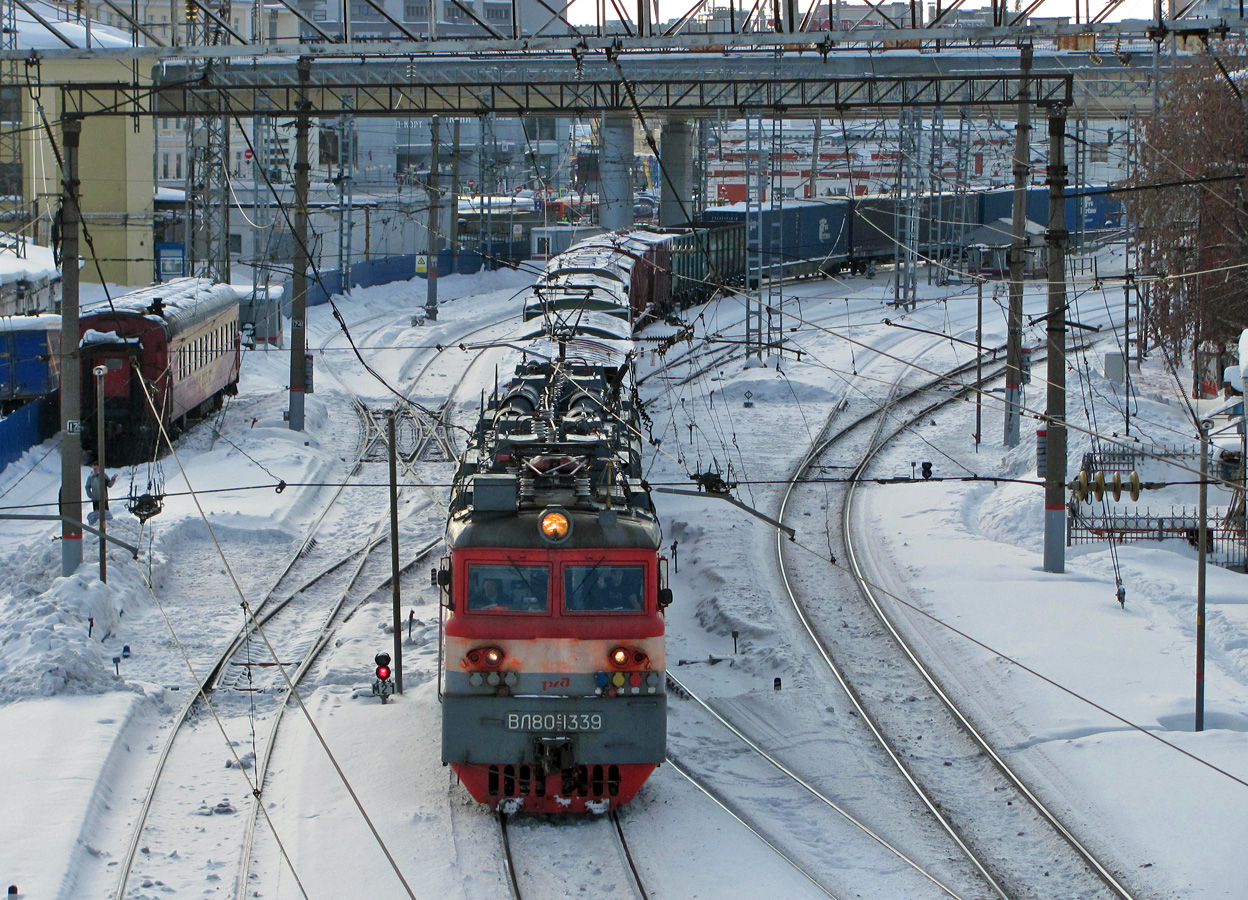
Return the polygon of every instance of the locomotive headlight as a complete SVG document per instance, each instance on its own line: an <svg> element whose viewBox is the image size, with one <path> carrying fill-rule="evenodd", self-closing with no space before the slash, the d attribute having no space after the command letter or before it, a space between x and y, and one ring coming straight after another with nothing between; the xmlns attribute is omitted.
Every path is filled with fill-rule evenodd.
<svg viewBox="0 0 1248 900"><path fill-rule="evenodd" d="M503 650L496 648L488 648L484 650L482 655L485 663L492 667L496 667L500 665L504 657Z"/></svg>
<svg viewBox="0 0 1248 900"><path fill-rule="evenodd" d="M547 540L553 542L560 542L567 538L571 531L571 523L566 512L558 509L549 509L542 514L539 524L539 529L542 536Z"/></svg>
<svg viewBox="0 0 1248 900"><path fill-rule="evenodd" d="M620 647L615 649L611 652L610 657L612 664L617 667L622 667L628 664L630 657L630 652L625 648Z"/></svg>

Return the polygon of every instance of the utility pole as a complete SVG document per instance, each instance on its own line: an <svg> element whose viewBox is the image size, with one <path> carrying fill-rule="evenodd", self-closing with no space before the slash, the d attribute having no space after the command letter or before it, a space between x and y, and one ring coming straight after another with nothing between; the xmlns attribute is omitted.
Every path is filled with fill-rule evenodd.
<svg viewBox="0 0 1248 900"><path fill-rule="evenodd" d="M106 472L105 437L104 382L107 368L101 365L94 368L96 400L97 436L96 463L98 463L97 490L101 493L98 505L100 536L99 534L99 576L102 583L107 582L107 551L108 483Z"/></svg>
<svg viewBox="0 0 1248 900"><path fill-rule="evenodd" d="M78 203L78 171L81 119L67 116L62 126L65 161L62 189L62 227L61 250L62 272L62 346L60 416L63 432L61 444L62 476L59 511L62 516L62 575L67 577L74 574L82 561L82 553L81 408L81 380L79 306L79 226L81 215Z"/></svg>
<svg viewBox="0 0 1248 900"><path fill-rule="evenodd" d="M425 313L427 319L436 321L437 315L438 297L437 280L439 264L440 242L438 237L440 200L438 186L440 123L438 116L431 118L431 143L429 172L427 184L428 189L427 286L427 295Z"/></svg>
<svg viewBox="0 0 1248 900"><path fill-rule="evenodd" d="M1014 182L1011 245L1009 253L1010 285L1007 321L1007 354L1004 432L1004 447L1015 447L1020 440L1023 297L1023 283L1026 255L1026 222L1027 190L1030 168L1030 88L1028 76L1031 68L1032 48L1029 43L1021 47L1019 99L1013 167Z"/></svg>
<svg viewBox="0 0 1248 900"><path fill-rule="evenodd" d="M353 234L353 177L355 146L355 117L349 113L351 102L345 95L342 100L343 113L338 119L338 166L335 180L338 188L338 265L340 276L340 290L345 295L349 295L351 290L351 265Z"/></svg>
<svg viewBox="0 0 1248 900"><path fill-rule="evenodd" d="M451 274L456 274L458 270L459 235L458 230L458 201L461 188L460 181L460 122L457 117L452 124L451 194L449 208L449 220L448 229L451 266Z"/></svg>
<svg viewBox="0 0 1248 900"><path fill-rule="evenodd" d="M291 430L300 431L304 429L305 414L304 403L307 378L306 367L306 323L308 248L308 225L307 218L309 169L308 154L309 124L307 90L310 74L311 62L308 57L300 57L297 63L299 83L298 113L296 119L296 144L293 288L291 337L289 426Z"/></svg>
<svg viewBox="0 0 1248 900"><path fill-rule="evenodd" d="M1065 380L1066 376L1066 327L1065 250L1068 238L1065 220L1065 195L1066 172L1064 152L1066 117L1064 107L1053 107L1049 115L1049 228L1046 237L1048 248L1047 281L1048 285L1047 336L1048 337L1046 434L1044 572L1064 573L1066 513L1065 507L1067 452Z"/></svg>
<svg viewBox="0 0 1248 900"><path fill-rule="evenodd" d="M1131 375L1130 371L1131 359L1130 314L1131 310L1130 297L1133 275L1128 271L1124 284L1124 339L1123 343L1124 353L1124 410L1125 436L1130 438Z"/></svg>
<svg viewBox="0 0 1248 900"><path fill-rule="evenodd" d="M984 281L981 276L977 281L977 313L976 346L977 355L976 364L976 425L974 437L976 452L978 451L982 437L982 402L983 392L982 361L983 346L982 342L983 324L983 291Z"/></svg>
<svg viewBox="0 0 1248 900"><path fill-rule="evenodd" d="M1199 423L1201 456L1200 467L1198 538L1196 653L1196 694L1194 731L1203 731L1204 722L1205 666L1205 650L1206 562L1208 542L1207 519L1207 474L1209 450L1210 421L1203 420Z"/></svg>
<svg viewBox="0 0 1248 900"><path fill-rule="evenodd" d="M403 679L400 581L399 576L397 462L396 421L398 413L397 407L390 412L387 422L389 457L391 548L391 567L393 640L395 689L398 694L403 694Z"/></svg>

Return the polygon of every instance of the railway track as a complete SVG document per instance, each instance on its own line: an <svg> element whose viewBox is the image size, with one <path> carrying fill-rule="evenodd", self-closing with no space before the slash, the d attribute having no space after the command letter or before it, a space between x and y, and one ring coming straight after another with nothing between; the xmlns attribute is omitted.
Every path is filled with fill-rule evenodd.
<svg viewBox="0 0 1248 900"><path fill-rule="evenodd" d="M873 843L877 850L921 878L922 882L889 882L888 890L912 896L971 898L999 896L983 886L983 872L948 863L948 859L968 854L946 827L939 835L928 829L922 846L903 847L886 837L891 825L878 809L887 804L895 816L910 818L920 814L910 803L894 796L888 801L874 796L871 815L856 814L829 792L834 791L850 795L861 789L853 787L855 776L814 766L811 776L799 775L798 768L812 769L811 760L804 758L788 765L780 758L786 751L778 736L791 734L785 726L769 720L766 730L759 728L763 721L750 710L739 706L718 710L669 670L669 677L678 689L675 696L686 695L708 715L719 722L765 764L760 772L740 779L748 783L764 783L768 767L782 775L789 788L831 811L840 823L824 825L816 831L823 835L838 827L839 841L849 847ZM731 802L734 814L748 820L751 827L766 831L766 811L752 806L748 793ZM784 846L786 855L807 854L808 861L802 871L818 870L818 857L808 848L800 848L801 837L773 833L773 841ZM838 423L856 386L847 382L840 396L831 403L832 413L820 431L821 435ZM909 389L909 394L921 394L974 368L966 365ZM924 813L940 821L939 810L929 802L923 805ZM910 355L914 359L941 343L928 341L923 349ZM875 417L866 413L846 427L851 429ZM871 871L886 870L890 864L881 862L866 867ZM808 874L826 893L834 889ZM859 889L850 882L840 889L852 892ZM897 387L894 381L887 400L892 401ZM780 715L772 703L769 716ZM794 734L799 744L806 744L802 737ZM918 788L912 782L907 789L913 792ZM770 742L774 748L771 752L763 745ZM745 761L735 763L745 771ZM748 731L762 732L753 738ZM865 819L874 817L874 826Z"/></svg>
<svg viewBox="0 0 1248 900"><path fill-rule="evenodd" d="M183 708L166 736L118 872L114 898L123 900L128 891L177 880L179 854L154 854L149 847L159 833L172 829L154 810L163 805L165 819L196 802L189 794L200 793L200 811L207 821L202 830L221 845L238 844L238 830L226 823L241 807L226 794L219 800L210 799L226 790L237 796L242 783L235 769L256 772L245 783L254 800L243 839L243 850L233 885L236 897L247 893L258 801L288 697L330 641L337 627L357 606L389 582L389 557L374 551L389 544L385 516L369 514L369 509L386 509L385 488L358 488L350 493L353 510L341 509L348 478L338 484L262 598L251 606L251 614L202 677L196 675L199 691ZM342 380L360 425L359 453L347 467L352 479L359 475L377 444L386 438L366 403ZM434 511L422 550L406 560L406 570L441 543L442 510L434 505L439 496L430 492L425 504L409 511L408 520L424 511ZM226 769L191 774L195 759L209 758L226 748ZM332 512L343 524L332 539L319 540ZM323 548L337 543L356 543L355 549L327 558ZM404 463L405 476L422 488L414 460ZM257 724L270 726L263 742L257 739ZM435 362L430 358L412 379L422 377ZM463 333L464 338L489 330L487 326ZM371 523L361 538L359 522ZM133 873L141 860L143 875ZM250 752L236 749L251 743ZM160 802L162 792L171 796Z"/></svg>
<svg viewBox="0 0 1248 900"><path fill-rule="evenodd" d="M842 428L837 421L837 416L844 410L849 388L834 405L834 412L819 433L824 434L835 422L840 430L838 436L854 430L873 426L875 431L870 438L871 442L877 440L879 431L883 429L889 415L901 408L912 398L921 396L926 392L936 389L947 390L948 380L963 377L972 371L974 367L973 362L953 370L945 376L915 387L907 388L901 397L895 395L898 389L895 384L890 395L885 402L883 412L873 412ZM990 870L979 861L977 855L971 848L963 846L959 852L972 862L975 870L974 883L964 881L951 890L942 885L941 889L952 896L995 896L999 897L1014 896L1006 891L997 881ZM942 821L947 818L940 812L941 803L928 797L924 803L925 807L935 819ZM962 843L955 828L944 824L943 830L955 844ZM819 462L814 453L803 462L797 477L807 468ZM990 378L994 376L992 364L986 364L985 378ZM957 395L944 394L940 405L956 399ZM779 770L785 771L784 764L772 758L770 763ZM702 366L691 377L710 370L713 366ZM740 739L748 743L751 739L743 733L739 733ZM709 705L704 708L713 715L718 716L718 711L712 710ZM736 726L725 720L724 724L736 731ZM861 712L855 711L852 715L865 717L865 711ZM790 770L789 774L795 781L800 777ZM777 541L780 545L785 543L777 534ZM813 794L819 794L818 790L807 788ZM751 720L747 714L744 719L748 724ZM809 522L804 526L809 534ZM866 391L858 391L865 397ZM684 689L692 694L687 685ZM761 748L755 748L763 755ZM893 356L897 355L894 347ZM998 373L1002 367L997 366ZM918 788L917 783L912 790ZM904 770L905 766L898 766ZM700 698L694 698L701 702Z"/></svg>
<svg viewBox="0 0 1248 900"><path fill-rule="evenodd" d="M809 581L799 588L785 560L785 542L777 539L777 557L791 602L823 660L895 763L948 833L963 847L996 896L1014 898L1053 896L1052 890L1069 896L1131 898L1131 894L1085 849L972 726L889 622L859 571L849 522L853 493L869 461L888 440L962 396L960 392L923 404L920 391L908 391L878 411L861 417L812 449L793 477L782 503L780 517L785 518L798 483L808 470L834 451L843 459L856 435L860 461L851 474L842 507L841 525L845 548L857 585L871 605L865 618L862 607L841 602L833 612L828 603L811 604ZM955 783L978 786L990 795L973 800L948 786ZM835 631L828 625L831 618L840 619L843 628ZM876 622L884 622L888 630L882 634ZM1063 857L1064 849L1073 850L1073 857ZM826 493L818 499L830 504Z"/></svg>
<svg viewBox="0 0 1248 900"><path fill-rule="evenodd" d="M541 900L554 895L551 885L558 885L564 877L561 867L550 866L546 872L550 845L557 840L562 855L579 867L593 870L594 900L650 900L643 878L630 848L618 813L613 811L605 817L589 822L544 822L531 819L513 830L506 813L497 813L497 819L506 877L514 900ZM543 852L530 860L525 858L523 848L517 853L516 844L540 847Z"/></svg>

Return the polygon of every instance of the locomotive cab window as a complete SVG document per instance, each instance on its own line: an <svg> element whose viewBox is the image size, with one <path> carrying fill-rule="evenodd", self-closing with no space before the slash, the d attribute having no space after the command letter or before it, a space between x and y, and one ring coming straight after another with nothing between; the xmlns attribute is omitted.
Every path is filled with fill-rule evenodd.
<svg viewBox="0 0 1248 900"><path fill-rule="evenodd" d="M564 568L564 605L567 612L642 612L645 608L644 579L645 566L633 565L600 565L569 565Z"/></svg>
<svg viewBox="0 0 1248 900"><path fill-rule="evenodd" d="M548 613L550 608L550 586L549 569L545 566L523 565L474 565L468 567L467 610L477 612L531 613Z"/></svg>

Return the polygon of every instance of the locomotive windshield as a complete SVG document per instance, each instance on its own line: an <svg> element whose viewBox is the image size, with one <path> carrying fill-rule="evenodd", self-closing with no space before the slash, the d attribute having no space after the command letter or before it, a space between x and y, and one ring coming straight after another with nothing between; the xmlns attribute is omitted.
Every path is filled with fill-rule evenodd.
<svg viewBox="0 0 1248 900"><path fill-rule="evenodd" d="M545 613L549 611L549 570L546 566L518 565L470 565L468 569L468 588L467 607L469 611Z"/></svg>
<svg viewBox="0 0 1248 900"><path fill-rule="evenodd" d="M565 609L570 612L643 612L645 607L644 590L644 567L635 565L599 565L586 566L565 566L564 571L564 597Z"/></svg>

